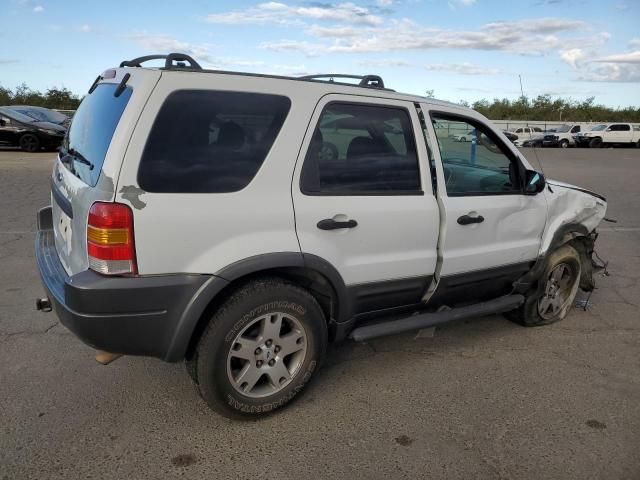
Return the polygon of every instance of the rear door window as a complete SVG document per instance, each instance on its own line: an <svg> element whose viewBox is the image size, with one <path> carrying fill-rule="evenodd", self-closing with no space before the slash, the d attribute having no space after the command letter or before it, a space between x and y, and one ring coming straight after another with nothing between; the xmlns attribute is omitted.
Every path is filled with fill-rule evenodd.
<svg viewBox="0 0 640 480"><path fill-rule="evenodd" d="M140 187L149 192L164 193L225 193L239 191L249 184L260 168L271 148L283 124L291 105L289 98L277 95L203 90L181 90L169 95L159 111L148 138L139 167L138 180Z"/></svg>
<svg viewBox="0 0 640 480"><path fill-rule="evenodd" d="M611 125L610 130L613 131L630 131L630 126L627 124L613 124L615 125Z"/></svg>
<svg viewBox="0 0 640 480"><path fill-rule="evenodd" d="M62 153L71 152L69 161L65 162L65 166L72 171L82 180L89 185L95 186L99 177L105 157L114 133L123 112L132 94L132 89L127 86L119 96L113 96L118 84L99 84L92 93L86 95L75 114L71 126L63 143Z"/></svg>
<svg viewBox="0 0 640 480"><path fill-rule="evenodd" d="M324 108L307 152L301 178L301 190L308 195L378 195L421 194L421 187L418 160L412 125L408 112L402 108L387 106L332 102Z"/></svg>

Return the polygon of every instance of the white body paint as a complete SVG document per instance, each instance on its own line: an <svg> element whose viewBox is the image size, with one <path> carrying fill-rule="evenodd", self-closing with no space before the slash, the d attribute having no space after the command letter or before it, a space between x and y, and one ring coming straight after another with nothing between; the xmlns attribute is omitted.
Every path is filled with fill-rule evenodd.
<svg viewBox="0 0 640 480"><path fill-rule="evenodd" d="M69 275L87 269L86 236L87 211L95 200L114 201L130 205L133 211L137 262L140 275L183 273L215 274L228 266L251 257L278 252L303 252L322 257L339 272L347 286L416 276L451 275L535 260L548 249L553 234L564 224L581 224L591 233L603 217L607 203L591 195L567 188L556 182L537 195L449 197L441 186L437 193L432 189L428 150L433 151L436 177L440 186L445 184L442 164L432 123L428 120L424 134L415 108L418 104L427 117L432 110L471 117L492 129L527 171L532 168L523 156L486 118L471 110L451 104L385 90L357 88L336 84L257 76L128 68L116 70L116 77L102 82L119 83L127 72L131 74L128 84L134 92L117 128L106 157L99 183L94 189L84 184L57 161L54 171L64 195L74 206L74 219L69 219L52 199L58 253ZM249 185L238 192L221 194L168 194L143 192L137 181L139 160L157 114L169 93L184 89L245 91L289 96L292 106L280 132L259 171ZM423 196L305 196L299 188L300 171L320 110L330 100L398 106L409 110L416 142ZM321 231L316 226L317 221L337 215L358 218L359 227L349 230ZM460 226L455 219L470 212L479 212L488 219L484 224Z"/></svg>

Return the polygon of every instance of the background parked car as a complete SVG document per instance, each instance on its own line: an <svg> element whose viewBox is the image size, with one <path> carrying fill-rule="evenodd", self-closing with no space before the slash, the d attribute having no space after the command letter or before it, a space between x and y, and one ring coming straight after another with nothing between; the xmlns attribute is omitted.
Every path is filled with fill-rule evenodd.
<svg viewBox="0 0 640 480"><path fill-rule="evenodd" d="M70 117L57 111L42 107L37 106L15 105L7 107L7 108L32 118L35 120L42 122L48 122L68 127L71 121Z"/></svg>
<svg viewBox="0 0 640 480"><path fill-rule="evenodd" d="M9 107L0 107L0 144L15 146L19 146L22 150L30 152L36 152L43 148L48 149L55 149L59 147L67 131L67 127L54 123L38 120L16 111Z"/></svg>
<svg viewBox="0 0 640 480"><path fill-rule="evenodd" d="M510 131L512 131L519 138L514 142L516 146L524 146L524 142L532 139L542 133L544 133L542 129L538 127L520 127Z"/></svg>
<svg viewBox="0 0 640 480"><path fill-rule="evenodd" d="M518 140L518 136L515 134L511 132L507 131L503 131L503 133L511 142L515 144L516 141Z"/></svg>
<svg viewBox="0 0 640 480"><path fill-rule="evenodd" d="M453 139L456 141L461 142L470 142L476 139L476 134L475 130L469 130L469 131L459 134L453 135Z"/></svg>

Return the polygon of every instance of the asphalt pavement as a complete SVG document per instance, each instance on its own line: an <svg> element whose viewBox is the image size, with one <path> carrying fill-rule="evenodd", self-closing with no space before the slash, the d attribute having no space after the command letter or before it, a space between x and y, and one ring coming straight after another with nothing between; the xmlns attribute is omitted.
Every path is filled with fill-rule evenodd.
<svg viewBox="0 0 640 480"><path fill-rule="evenodd" d="M544 328L522 328L497 315L437 328L432 336L401 335L364 344L344 343L330 347L327 363L296 403L272 416L256 422L234 422L209 411L192 386L182 364L167 364L155 359L123 357L106 367L94 362L94 353L59 324L55 315L36 312L33 301L43 293L34 261L33 249L36 209L49 203L49 179L54 153L0 152L0 479L168 479L172 478L369 479L421 478L440 479L498 478L531 479L640 479L640 150L523 149L533 166L541 164L547 177L573 183L605 195L609 201L608 217L617 222L603 222L596 250L608 263L609 276L600 275L586 311L575 307L564 321Z"/></svg>

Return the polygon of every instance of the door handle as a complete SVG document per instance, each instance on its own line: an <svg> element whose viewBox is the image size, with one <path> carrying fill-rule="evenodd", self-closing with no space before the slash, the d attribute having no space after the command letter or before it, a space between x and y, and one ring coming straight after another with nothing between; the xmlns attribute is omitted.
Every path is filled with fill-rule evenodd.
<svg viewBox="0 0 640 480"><path fill-rule="evenodd" d="M484 217L480 215L478 216L473 217L469 215L463 215L457 219L457 223L461 225L467 225L477 223L481 223L484 221Z"/></svg>
<svg viewBox="0 0 640 480"><path fill-rule="evenodd" d="M324 230L331 230L347 228L353 228L358 225L357 221L353 220L343 221L337 221L333 219L323 219L317 223L317 228Z"/></svg>

